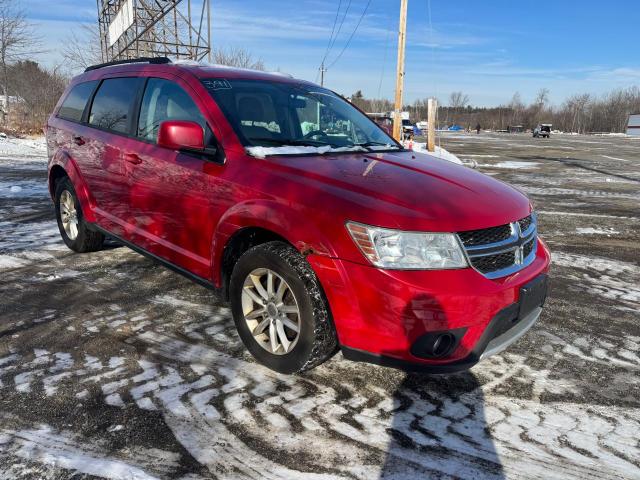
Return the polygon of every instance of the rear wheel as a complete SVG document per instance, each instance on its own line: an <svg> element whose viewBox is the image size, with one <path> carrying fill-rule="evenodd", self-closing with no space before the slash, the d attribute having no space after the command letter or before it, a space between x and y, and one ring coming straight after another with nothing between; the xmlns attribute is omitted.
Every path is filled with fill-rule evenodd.
<svg viewBox="0 0 640 480"><path fill-rule="evenodd" d="M73 251L80 253L101 250L104 239L104 235L99 232L89 230L88 226L84 219L81 207L74 188L69 178L67 177L58 182L56 186L55 197L55 205L57 221L61 236L66 245Z"/></svg>
<svg viewBox="0 0 640 480"><path fill-rule="evenodd" d="M313 368L328 359L336 351L337 341L326 300L314 272L304 258L293 248L285 243L276 241L256 246L247 251L236 263L230 281L230 295L234 320L240 336L247 348L260 363L281 373L295 373Z"/></svg>

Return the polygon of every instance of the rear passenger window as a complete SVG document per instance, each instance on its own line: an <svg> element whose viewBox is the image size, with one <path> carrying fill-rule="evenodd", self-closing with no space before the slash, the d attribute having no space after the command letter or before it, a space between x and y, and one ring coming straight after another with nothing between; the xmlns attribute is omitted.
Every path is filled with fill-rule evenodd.
<svg viewBox="0 0 640 480"><path fill-rule="evenodd" d="M127 133L130 110L135 98L140 82L140 78L115 78L104 80L100 86L93 100L89 117L89 123L96 127L122 133Z"/></svg>
<svg viewBox="0 0 640 480"><path fill-rule="evenodd" d="M63 102L58 112L58 117L75 122L80 122L87 102L98 82L96 81L91 81L89 82L80 83L73 87Z"/></svg>
<svg viewBox="0 0 640 480"><path fill-rule="evenodd" d="M158 129L161 122L168 120L183 120L196 122L206 129L206 123L204 118L193 100L179 85L171 81L155 78L149 78L142 102L138 123L138 137L156 142Z"/></svg>

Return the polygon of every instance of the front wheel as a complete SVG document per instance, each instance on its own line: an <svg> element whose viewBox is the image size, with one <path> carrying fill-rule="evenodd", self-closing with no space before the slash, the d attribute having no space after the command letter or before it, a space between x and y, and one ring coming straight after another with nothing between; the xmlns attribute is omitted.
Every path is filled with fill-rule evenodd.
<svg viewBox="0 0 640 480"><path fill-rule="evenodd" d="M328 306L318 280L313 271L302 255L286 243L276 241L259 245L248 250L238 261L234 268L230 281L230 293L233 316L239 334L250 353L262 364L276 371L289 374L308 370L324 362L336 351L337 341Z"/></svg>
<svg viewBox="0 0 640 480"><path fill-rule="evenodd" d="M84 219L81 207L74 188L68 176L57 183L55 194L55 205L57 221L61 237L67 246L72 250L76 252L81 253L100 250L102 247L104 239L104 235L98 232L90 230Z"/></svg>

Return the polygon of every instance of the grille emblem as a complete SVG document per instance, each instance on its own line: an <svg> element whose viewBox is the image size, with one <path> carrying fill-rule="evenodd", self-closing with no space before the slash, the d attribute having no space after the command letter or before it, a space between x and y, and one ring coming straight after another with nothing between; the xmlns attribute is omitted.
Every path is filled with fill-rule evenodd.
<svg viewBox="0 0 640 480"><path fill-rule="evenodd" d="M487 229L464 232L458 236L463 244L471 266L486 277L492 279L502 277L519 271L534 261L537 244L537 224L535 212L529 217L497 227L491 227Z"/></svg>
<svg viewBox="0 0 640 480"><path fill-rule="evenodd" d="M519 222L513 222L512 225L513 231L517 233L518 238L517 243L517 247L515 248L514 263L516 265L522 265L524 261L524 240L520 226Z"/></svg>

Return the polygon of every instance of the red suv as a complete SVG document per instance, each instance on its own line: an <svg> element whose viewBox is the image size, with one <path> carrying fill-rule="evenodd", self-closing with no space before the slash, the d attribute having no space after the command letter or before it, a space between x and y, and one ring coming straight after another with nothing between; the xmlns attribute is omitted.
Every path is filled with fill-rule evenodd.
<svg viewBox="0 0 640 480"><path fill-rule="evenodd" d="M86 252L100 249L106 234L206 286L219 289L231 303L234 320L243 343L259 362L282 373L303 371L320 364L340 349L346 358L411 370L442 373L465 369L512 343L538 320L546 295L550 253L537 235L536 216L528 199L514 188L468 168L404 149L358 109L330 90L280 74L180 63L156 57L99 65L74 78L48 121L49 183L62 238L72 251Z"/></svg>

